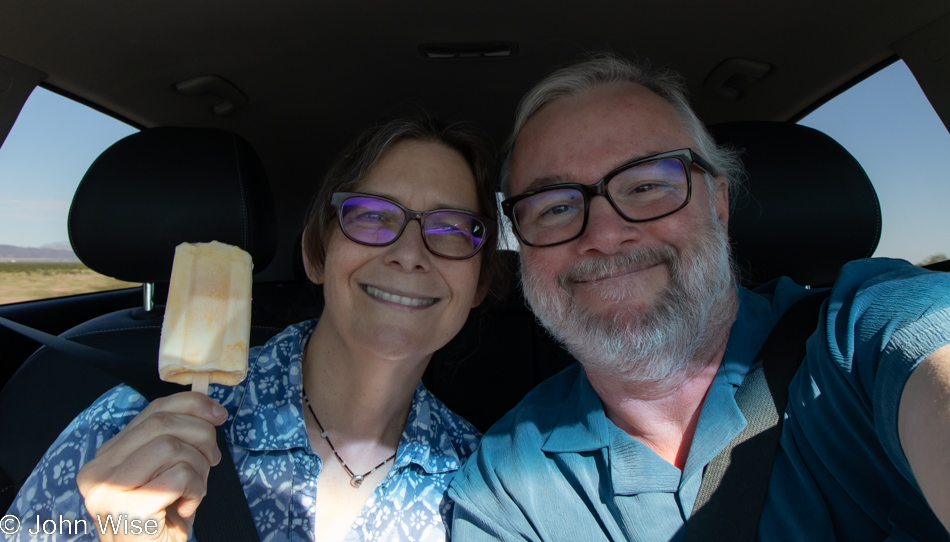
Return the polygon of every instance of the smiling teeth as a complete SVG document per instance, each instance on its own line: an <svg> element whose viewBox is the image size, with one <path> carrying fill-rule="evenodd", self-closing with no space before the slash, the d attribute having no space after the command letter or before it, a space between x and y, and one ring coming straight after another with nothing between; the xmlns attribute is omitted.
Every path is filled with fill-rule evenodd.
<svg viewBox="0 0 950 542"><path fill-rule="evenodd" d="M408 306L428 306L434 304L437 300L433 298L414 298L396 295L385 292L377 288L367 285L366 290L371 296L395 303Z"/></svg>

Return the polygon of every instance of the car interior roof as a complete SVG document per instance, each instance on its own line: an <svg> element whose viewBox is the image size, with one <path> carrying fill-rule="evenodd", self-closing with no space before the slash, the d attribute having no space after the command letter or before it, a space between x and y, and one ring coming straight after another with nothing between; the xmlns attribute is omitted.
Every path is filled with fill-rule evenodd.
<svg viewBox="0 0 950 542"><path fill-rule="evenodd" d="M523 92L550 70L594 51L611 50L628 56L647 55L655 66L675 68L684 75L698 113L705 122L794 119L873 68L896 58L894 44L950 12L946 0L809 2L783 3L736 0L727 2L649 3L610 0L550 2L439 2L281 3L161 2L151 3L107 0L51 6L29 2L0 3L0 55L48 75L43 84L91 103L138 126L199 126L231 129L247 139L260 155L270 176L281 217L281 244L275 263L261 278L279 280L292 277L290 261L306 198L336 153L360 130L384 117L424 104L446 121L473 120L500 146L508 135L514 108ZM204 76L216 76L225 81L225 92L239 91L247 101L228 115L213 114L206 94L188 95L176 90L176 84ZM456 48L454 58L428 58L425 47L448 45ZM737 87L738 97L724 97L715 83ZM510 48L510 56L479 56L479 46L490 52ZM749 76L761 64L768 73Z"/></svg>

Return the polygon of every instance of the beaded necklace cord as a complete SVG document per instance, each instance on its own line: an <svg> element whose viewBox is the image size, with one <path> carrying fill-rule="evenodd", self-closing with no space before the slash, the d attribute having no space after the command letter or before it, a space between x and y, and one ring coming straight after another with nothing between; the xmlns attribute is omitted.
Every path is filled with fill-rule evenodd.
<svg viewBox="0 0 950 542"><path fill-rule="evenodd" d="M339 462L351 478L350 485L355 488L359 488L362 484L366 477L370 475L385 464L396 457L395 452L389 457L362 475L358 475L353 472L336 450L329 438L328 432L323 427L316 415L306 394L304 394L303 399L314 418L321 432L321 437L324 438Z"/></svg>

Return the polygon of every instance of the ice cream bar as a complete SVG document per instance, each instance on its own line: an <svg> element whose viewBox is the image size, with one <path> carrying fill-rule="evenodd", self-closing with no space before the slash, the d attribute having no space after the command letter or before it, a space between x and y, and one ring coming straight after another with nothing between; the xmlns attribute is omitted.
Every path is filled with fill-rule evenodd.
<svg viewBox="0 0 950 542"><path fill-rule="evenodd" d="M192 390L207 393L208 382L232 385L241 382L246 377L248 348L250 329L250 310L253 263L249 254L237 247L214 241L197 244L183 243L176 248L161 336L159 356L159 374L163 380L192 386Z"/></svg>

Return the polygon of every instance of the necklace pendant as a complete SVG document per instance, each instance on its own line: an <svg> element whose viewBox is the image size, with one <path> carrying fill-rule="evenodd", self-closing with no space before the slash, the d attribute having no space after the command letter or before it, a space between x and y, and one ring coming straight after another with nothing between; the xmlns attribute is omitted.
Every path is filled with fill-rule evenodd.
<svg viewBox="0 0 950 542"><path fill-rule="evenodd" d="M360 488L364 480L364 476L362 475L355 475L353 476L352 476L350 481L350 485L355 488Z"/></svg>

